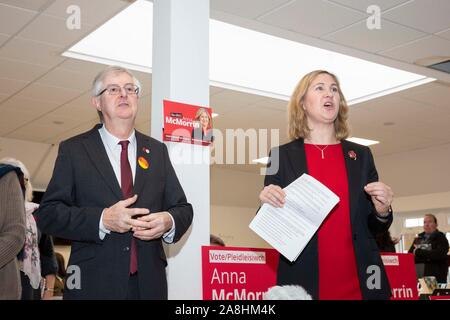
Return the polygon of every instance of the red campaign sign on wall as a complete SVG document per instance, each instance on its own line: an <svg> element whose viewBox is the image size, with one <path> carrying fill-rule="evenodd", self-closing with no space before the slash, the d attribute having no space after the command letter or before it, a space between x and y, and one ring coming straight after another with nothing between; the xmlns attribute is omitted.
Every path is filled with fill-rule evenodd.
<svg viewBox="0 0 450 320"><path fill-rule="evenodd" d="M405 254L399 253L381 253L381 257L383 261L392 292L391 300L418 300L419 296L417 285L417 280L414 259L414 255L409 253Z"/></svg>
<svg viewBox="0 0 450 320"><path fill-rule="evenodd" d="M163 141L181 142L191 144L210 145L214 138L212 134L213 130L212 123L212 111L210 108L192 105L166 100L163 101L164 109L164 116Z"/></svg>
<svg viewBox="0 0 450 320"><path fill-rule="evenodd" d="M279 253L273 249L264 249L231 247L209 246L202 246L202 273L203 295L203 300L261 300L265 292L271 287L276 285L276 276L279 258Z"/></svg>

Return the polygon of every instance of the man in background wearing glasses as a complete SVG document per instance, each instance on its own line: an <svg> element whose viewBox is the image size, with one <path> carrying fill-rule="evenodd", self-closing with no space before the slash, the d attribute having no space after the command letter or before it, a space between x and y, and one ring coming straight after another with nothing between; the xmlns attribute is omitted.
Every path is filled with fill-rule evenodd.
<svg viewBox="0 0 450 320"><path fill-rule="evenodd" d="M161 241L170 243L178 241L191 224L193 215L192 207L188 202L171 164L166 146L162 143L139 132L134 129L140 93L140 83L127 69L112 66L99 73L93 82L92 103L98 113L102 123L88 131L61 143L52 178L36 215L38 226L46 233L73 241L64 294L64 299L167 299L167 283L165 269L167 264Z"/></svg>

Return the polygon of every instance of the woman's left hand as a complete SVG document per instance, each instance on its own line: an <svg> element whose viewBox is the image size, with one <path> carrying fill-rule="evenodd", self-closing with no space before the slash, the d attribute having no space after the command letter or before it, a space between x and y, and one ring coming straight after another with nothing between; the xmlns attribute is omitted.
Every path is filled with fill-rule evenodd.
<svg viewBox="0 0 450 320"><path fill-rule="evenodd" d="M379 182L368 183L364 188L365 192L370 195L373 203L378 214L385 217L388 213L393 200L393 192L391 188L387 185L382 182L378 181Z"/></svg>

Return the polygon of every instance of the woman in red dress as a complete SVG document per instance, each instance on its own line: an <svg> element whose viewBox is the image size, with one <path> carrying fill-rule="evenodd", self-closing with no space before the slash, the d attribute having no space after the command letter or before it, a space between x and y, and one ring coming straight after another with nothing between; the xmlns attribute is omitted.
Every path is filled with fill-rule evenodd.
<svg viewBox="0 0 450 320"><path fill-rule="evenodd" d="M389 285L374 237L378 233L388 229L392 222L392 208L393 193L390 187L379 181L372 154L369 148L345 140L349 133L347 121L348 107L336 76L326 71L318 70L305 75L297 86L289 103L289 135L292 141L271 151L269 166L274 166L278 169L275 174L265 176L264 188L260 194L260 201L276 207L282 207L285 200L284 188L304 173L308 173L333 191L340 199L296 261L291 263L283 257L280 258L277 280L278 285L294 284L302 286L316 299L388 299L391 294Z"/></svg>

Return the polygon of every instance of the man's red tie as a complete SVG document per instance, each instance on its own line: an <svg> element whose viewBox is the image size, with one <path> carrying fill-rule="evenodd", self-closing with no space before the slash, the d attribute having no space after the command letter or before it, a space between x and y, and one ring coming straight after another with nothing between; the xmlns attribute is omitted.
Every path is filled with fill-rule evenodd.
<svg viewBox="0 0 450 320"><path fill-rule="evenodd" d="M121 188L124 199L129 198L133 196L132 191L133 193L133 181L131 168L128 159L128 147L129 141L125 140L118 143L122 146L120 165L121 165ZM137 272L137 256L136 241L134 237L132 237L131 247L130 270L130 274L133 274Z"/></svg>

